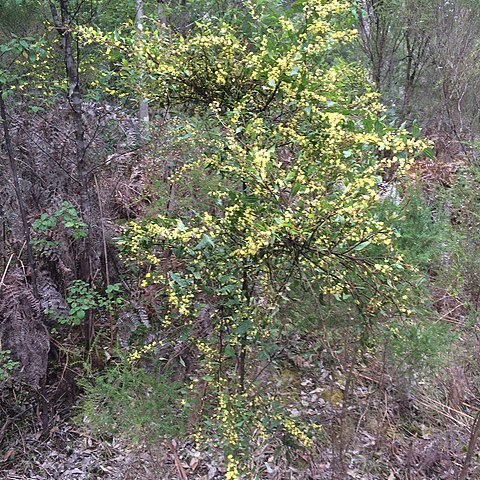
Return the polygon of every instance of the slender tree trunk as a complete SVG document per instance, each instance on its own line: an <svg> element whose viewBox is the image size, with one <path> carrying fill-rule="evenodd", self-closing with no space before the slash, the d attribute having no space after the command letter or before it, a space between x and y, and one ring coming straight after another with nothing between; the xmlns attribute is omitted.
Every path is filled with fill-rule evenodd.
<svg viewBox="0 0 480 480"><path fill-rule="evenodd" d="M248 340L247 332L241 335L239 347L237 354L237 362L236 369L238 377L239 389L242 393L245 389L246 367L247 356ZM250 305L251 301L252 293L252 287L250 283L246 265L243 269L243 274L242 291L244 296L246 300L247 305ZM246 185L242 186L245 190Z"/></svg>
<svg viewBox="0 0 480 480"><path fill-rule="evenodd" d="M480 410L476 416L472 425L470 437L466 455L465 458L462 469L458 476L458 480L466 480L473 457L475 453L475 449L478 439L480 435Z"/></svg>
<svg viewBox="0 0 480 480"><path fill-rule="evenodd" d="M10 165L14 187L19 207L22 222L24 238L26 245L33 294L37 298L39 297L36 273L36 264L31 242L30 232L30 228L27 217L26 209L22 193L20 187L18 175L17 164L14 154L7 119L6 107L3 96L3 90L0 88L0 111L4 134L5 145Z"/></svg>
<svg viewBox="0 0 480 480"><path fill-rule="evenodd" d="M160 24L165 25L167 24L167 20L165 10L165 4L164 0L157 0L157 17Z"/></svg>
<svg viewBox="0 0 480 480"><path fill-rule="evenodd" d="M149 116L149 106L146 98L141 98L139 101L139 130L140 138L143 140L148 132ZM140 41L143 34L143 18L144 14L143 7L143 0L136 0L137 2L136 14L137 36Z"/></svg>
<svg viewBox="0 0 480 480"><path fill-rule="evenodd" d="M80 186L79 195L82 220L88 225L88 234L84 241L80 257L78 277L86 283L91 283L93 251L92 243L93 209L92 202L89 192L89 176L87 168L87 148L85 140L85 123L83 117L83 102L80 84L78 62L73 52L73 39L70 27L69 0L59 0L60 16L54 3L50 1L50 6L54 25L60 35L63 50L66 73L69 84L68 98L71 109L71 117L74 128L75 144L76 178ZM90 310L85 317L84 324L84 337L86 350L89 351L94 333L92 312Z"/></svg>

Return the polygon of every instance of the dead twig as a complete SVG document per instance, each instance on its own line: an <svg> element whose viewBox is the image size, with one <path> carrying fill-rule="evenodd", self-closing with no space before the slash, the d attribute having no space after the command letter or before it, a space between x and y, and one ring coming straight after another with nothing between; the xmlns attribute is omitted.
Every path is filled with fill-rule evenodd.
<svg viewBox="0 0 480 480"><path fill-rule="evenodd" d="M168 443L168 445L172 452L172 454L174 458L176 468L181 480L188 480L187 474L186 473L182 465L173 441Z"/></svg>
<svg viewBox="0 0 480 480"><path fill-rule="evenodd" d="M471 462L474 454L478 438L480 435L480 411L477 413L472 426L467 451L463 465L463 467L458 477L458 480L466 480Z"/></svg>

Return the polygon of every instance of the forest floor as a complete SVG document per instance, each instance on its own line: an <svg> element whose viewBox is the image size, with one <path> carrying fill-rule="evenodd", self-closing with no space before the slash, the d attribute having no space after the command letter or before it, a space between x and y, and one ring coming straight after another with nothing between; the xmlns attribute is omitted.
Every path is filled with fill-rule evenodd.
<svg viewBox="0 0 480 480"><path fill-rule="evenodd" d="M469 439L469 432L474 420L465 410L466 402L453 408L451 395L448 403L443 402L441 389L450 387L444 383L445 377L436 385L419 384L411 390L404 390L378 365L356 367L349 372L330 370L323 365L313 364L292 366L278 376L279 389L284 392L286 406L293 415L312 416L318 419L324 427L324 436L313 450L301 452L292 463L282 462L273 446L253 453L258 471L258 479L293 480L361 479L366 480L457 479L463 464ZM201 451L192 443L160 442L156 445L133 445L119 438L99 439L81 422L57 418L50 420L48 431L43 434L33 427L28 434L23 427L10 438L9 447L0 462L0 478L7 480L73 480L103 478L109 480L124 479L161 480L220 480L225 478L220 453L210 448ZM344 373L351 376L352 384L347 405L342 402L345 386ZM471 471L470 479L480 478L480 465L477 460ZM457 370L456 386L458 395L465 394L461 389Z"/></svg>

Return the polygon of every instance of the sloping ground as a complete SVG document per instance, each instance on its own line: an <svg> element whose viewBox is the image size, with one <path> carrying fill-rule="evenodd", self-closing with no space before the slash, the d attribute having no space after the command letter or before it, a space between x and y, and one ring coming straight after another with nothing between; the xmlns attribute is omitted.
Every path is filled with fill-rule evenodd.
<svg viewBox="0 0 480 480"><path fill-rule="evenodd" d="M249 478L280 480L319 480L336 479L395 480L458 479L468 455L469 446L476 444L475 420L478 413L480 333L478 329L475 304L478 281L476 266L464 262L460 271L452 252L445 251L444 268L453 270L463 283L457 285L433 272L429 289L440 322L450 327L452 348L450 354L439 355L436 369L407 373L378 347L376 355L366 352L358 356L357 345L350 342L348 328L336 330L335 342L330 342L319 332L316 338L299 338L299 342L307 342L309 357L288 353L264 377L291 415L315 420L322 427L313 449L290 452L280 445L264 445L252 454L251 465L257 475ZM12 397L0 397L0 479L163 479L220 480L225 478L221 455L213 446L160 441L155 445L133 446L120 438L98 439L83 422L70 420L79 394L75 386L75 375L81 373L64 358L79 338L70 332L61 332L60 359L53 357L46 390L33 392L21 388ZM438 161L420 160L411 176L423 180L426 203L432 204L437 200L438 188L450 191L468 176L468 160L452 143L442 149ZM462 199L460 209L453 199L443 202L450 219L459 229L477 233L476 217L471 215L476 192ZM113 191L111 210L133 208L135 192L132 182L143 182L126 167L128 175L119 175L115 182L125 181L125 187ZM467 479L480 478L480 463L477 455L473 453ZM19 315L28 307L35 318L35 305L24 298ZM42 400L48 400L51 412L46 423ZM32 387L41 376L29 377L34 373L24 373Z"/></svg>
<svg viewBox="0 0 480 480"><path fill-rule="evenodd" d="M414 382L408 386L385 373L388 366L369 358L369 364L347 371L340 369L330 370L318 362L296 366L292 364L277 375L278 392L293 415L313 417L324 427L314 450L296 452L287 462L287 452L274 445L266 445L252 454L252 462L259 475L251 478L285 480L348 478L369 480L456 479L464 461L473 419L473 409L463 399L471 393L452 364L448 369L449 375L440 377L437 384ZM169 479L219 480L225 478L220 454L210 447L202 451L191 443L181 444L166 442L148 446L133 446L119 439L99 441L87 428L57 419L51 422L48 431L42 437L40 428L26 432L17 418L19 430L3 442L0 479L50 479ZM480 464L475 458L469 479L479 478ZM342 399L348 382L350 391L344 405Z"/></svg>

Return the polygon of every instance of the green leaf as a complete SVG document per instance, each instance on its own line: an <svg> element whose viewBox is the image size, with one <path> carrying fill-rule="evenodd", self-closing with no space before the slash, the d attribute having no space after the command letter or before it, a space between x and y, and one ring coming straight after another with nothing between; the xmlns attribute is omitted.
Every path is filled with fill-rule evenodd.
<svg viewBox="0 0 480 480"><path fill-rule="evenodd" d="M420 135L420 129L417 123L418 122L413 122L412 127L412 133L414 136L415 137L419 137Z"/></svg>
<svg viewBox="0 0 480 480"><path fill-rule="evenodd" d="M29 49L30 45L26 39L20 39L19 41L19 45L24 49Z"/></svg>
<svg viewBox="0 0 480 480"><path fill-rule="evenodd" d="M291 170L288 174L285 179L286 182L288 182L296 178L297 174L297 172L293 170Z"/></svg>
<svg viewBox="0 0 480 480"><path fill-rule="evenodd" d="M235 356L235 351L231 345L227 345L225 348L224 353L227 358L234 358Z"/></svg>
<svg viewBox="0 0 480 480"><path fill-rule="evenodd" d="M194 248L194 250L200 250L208 246L214 247L214 242L212 238L209 236L205 234L204 233L200 241Z"/></svg>
<svg viewBox="0 0 480 480"><path fill-rule="evenodd" d="M251 329L252 323L250 319L247 319L240 323L235 329L235 333L239 335L242 335L246 333Z"/></svg>
<svg viewBox="0 0 480 480"><path fill-rule="evenodd" d="M436 159L435 158L435 155L432 148L428 147L423 150L423 154L428 158L432 160Z"/></svg>
<svg viewBox="0 0 480 480"><path fill-rule="evenodd" d="M170 278L176 283L182 287L186 287L188 284L188 282L177 274L173 272L169 272Z"/></svg>
<svg viewBox="0 0 480 480"><path fill-rule="evenodd" d="M184 232L185 230L185 225L181 219L178 219L177 222L177 228L180 232Z"/></svg>
<svg viewBox="0 0 480 480"><path fill-rule="evenodd" d="M290 76L294 76L298 75L299 69L300 68L296 65L295 64L291 70L288 75Z"/></svg>
<svg viewBox="0 0 480 480"><path fill-rule="evenodd" d="M353 251L360 251L369 246L372 243L369 241L365 241L360 243L353 248Z"/></svg>
<svg viewBox="0 0 480 480"><path fill-rule="evenodd" d="M291 196L295 196L300 190L302 188L302 184L300 182L296 182L292 188L290 194Z"/></svg>

